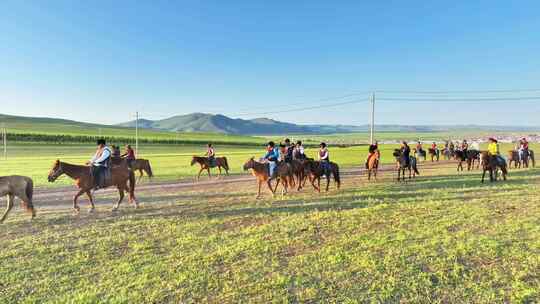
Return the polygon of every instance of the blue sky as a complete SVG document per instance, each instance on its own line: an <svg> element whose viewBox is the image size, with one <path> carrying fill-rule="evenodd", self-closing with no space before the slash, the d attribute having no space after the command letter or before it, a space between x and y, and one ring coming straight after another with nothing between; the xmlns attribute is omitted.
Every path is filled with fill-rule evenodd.
<svg viewBox="0 0 540 304"><path fill-rule="evenodd" d="M285 110L288 104L303 106L367 98L367 92L374 90L429 90L540 89L540 2L534 1L149 1L31 1L7 0L0 3L0 113L33 116L59 117L92 122L115 123L132 119L137 109L143 117L154 119L193 112L221 113L235 117L249 118L256 115L237 116L241 114ZM382 101L377 103L377 122L405 124L460 124L539 125L540 101L502 102L444 102ZM365 124L369 119L367 103L359 103L340 107L266 115L272 118L299 123L332 123ZM461 94L442 97L516 97L518 93L492 94ZM381 94L376 97L417 97L406 93ZM359 94L342 100L330 98L352 93ZM539 92L519 93L519 96L540 96Z"/></svg>

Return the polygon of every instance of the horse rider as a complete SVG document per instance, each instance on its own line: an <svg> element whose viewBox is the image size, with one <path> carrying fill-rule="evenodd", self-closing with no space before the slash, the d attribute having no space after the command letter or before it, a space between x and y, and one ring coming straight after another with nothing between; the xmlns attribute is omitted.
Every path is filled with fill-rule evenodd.
<svg viewBox="0 0 540 304"><path fill-rule="evenodd" d="M455 150L455 146L453 142L451 140L449 144L450 145L448 145L450 153L453 153Z"/></svg>
<svg viewBox="0 0 540 304"><path fill-rule="evenodd" d="M529 148L529 144L526 138L525 137L520 140L519 150L519 157L520 161L523 161L525 156L525 154L529 154L528 152Z"/></svg>
<svg viewBox="0 0 540 304"><path fill-rule="evenodd" d="M327 147L327 144L323 142L320 143L320 148L318 158L321 164L322 169L325 174L329 174L328 173L330 169L330 166L329 151Z"/></svg>
<svg viewBox="0 0 540 304"><path fill-rule="evenodd" d="M368 149L368 155L366 159L365 165L366 169L369 169L369 162L372 157L376 157L378 158L380 157L380 153L378 149L378 143L376 140L372 145L371 143Z"/></svg>
<svg viewBox="0 0 540 304"><path fill-rule="evenodd" d="M423 148L421 143L422 142L418 141L416 147L416 149L418 156L423 156L424 154Z"/></svg>
<svg viewBox="0 0 540 304"><path fill-rule="evenodd" d="M129 168L132 168L134 163L136 159L135 154L135 152L131 146L132 145L126 145L125 149L125 153L120 156L120 157L125 159Z"/></svg>
<svg viewBox="0 0 540 304"><path fill-rule="evenodd" d="M113 145L112 146L112 157L118 159L121 157L121 154L119 146Z"/></svg>
<svg viewBox="0 0 540 304"><path fill-rule="evenodd" d="M216 161L215 158L215 150L212 144L210 143L208 143L207 146L207 151L205 154L206 157L208 158L209 164L211 167L215 166Z"/></svg>
<svg viewBox="0 0 540 304"><path fill-rule="evenodd" d="M279 148L279 157L278 161L281 162L289 162L287 158L288 154L288 148L286 144L282 143L280 143Z"/></svg>
<svg viewBox="0 0 540 304"><path fill-rule="evenodd" d="M288 163L292 162L293 158L294 151L294 147L295 146L291 145L291 142L289 138L287 138L283 141L285 142L286 150L283 152L285 153L284 160L287 164Z"/></svg>
<svg viewBox="0 0 540 304"><path fill-rule="evenodd" d="M438 149L438 147L436 143L437 142L433 142L431 146L431 149L436 153Z"/></svg>
<svg viewBox="0 0 540 304"><path fill-rule="evenodd" d="M88 163L92 168L92 173L94 180L94 190L97 190L105 186L102 182L101 176L110 168L110 163L112 154L111 150L106 144L105 139L97 139L97 149L95 154Z"/></svg>
<svg viewBox="0 0 540 304"><path fill-rule="evenodd" d="M406 141L402 141L401 148L401 152L406 162L406 166L409 166L410 164L410 154L411 150Z"/></svg>
<svg viewBox="0 0 540 304"><path fill-rule="evenodd" d="M293 150L293 159L297 159L302 160L306 158L305 151L303 146L302 141L298 140Z"/></svg>
<svg viewBox="0 0 540 304"><path fill-rule="evenodd" d="M505 162L504 158L500 155L500 151L498 142L495 138L491 137L490 139L489 137L488 154L492 157L492 161L493 160L500 165L503 165Z"/></svg>
<svg viewBox="0 0 540 304"><path fill-rule="evenodd" d="M277 163L280 157L280 155L279 151L276 147L274 142L272 141L268 142L266 152L266 153L263 158L263 159L267 161L269 165L269 174L272 179L276 174Z"/></svg>
<svg viewBox="0 0 540 304"><path fill-rule="evenodd" d="M461 151L462 151L466 153L468 149L469 146L466 139L464 139L461 145Z"/></svg>

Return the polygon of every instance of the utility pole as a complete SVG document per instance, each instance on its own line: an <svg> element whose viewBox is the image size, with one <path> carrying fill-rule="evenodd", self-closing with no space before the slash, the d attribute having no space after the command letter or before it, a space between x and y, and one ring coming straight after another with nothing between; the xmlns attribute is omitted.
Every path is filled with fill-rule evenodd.
<svg viewBox="0 0 540 304"><path fill-rule="evenodd" d="M375 93L372 93L370 97L371 106L371 110L370 129L370 143L373 144L374 144L374 132L375 114Z"/></svg>
<svg viewBox="0 0 540 304"><path fill-rule="evenodd" d="M5 123L3 123L2 126L2 132L3 148L3 152L4 160L7 160L7 131L5 125Z"/></svg>
<svg viewBox="0 0 540 304"><path fill-rule="evenodd" d="M135 142L136 140L135 147L135 155L138 156L139 147L138 130L139 113L137 110L136 114L135 127Z"/></svg>

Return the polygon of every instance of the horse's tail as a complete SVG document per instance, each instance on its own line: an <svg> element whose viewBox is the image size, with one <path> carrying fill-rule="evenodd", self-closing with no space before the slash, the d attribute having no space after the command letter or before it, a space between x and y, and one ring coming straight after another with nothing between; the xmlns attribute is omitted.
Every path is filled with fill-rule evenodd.
<svg viewBox="0 0 540 304"><path fill-rule="evenodd" d="M223 166L226 171L229 171L229 167L227 158L225 157L221 158L223 159Z"/></svg>
<svg viewBox="0 0 540 304"><path fill-rule="evenodd" d="M27 200L23 200L23 205L26 210L34 215L35 215L35 212L33 204L33 183L32 179L28 178L26 181L25 193L27 198Z"/></svg>
<svg viewBox="0 0 540 304"><path fill-rule="evenodd" d="M153 173L150 163L150 161L148 160L146 160L146 170L149 177L150 178L152 178L154 176Z"/></svg>
<svg viewBox="0 0 540 304"><path fill-rule="evenodd" d="M334 164L333 176L335 181L337 185L338 190L339 189L341 185L341 183L339 167L337 164Z"/></svg>

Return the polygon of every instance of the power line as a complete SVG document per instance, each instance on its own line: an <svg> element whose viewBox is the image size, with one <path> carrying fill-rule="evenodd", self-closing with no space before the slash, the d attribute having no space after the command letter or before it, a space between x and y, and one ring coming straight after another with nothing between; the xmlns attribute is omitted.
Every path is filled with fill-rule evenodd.
<svg viewBox="0 0 540 304"><path fill-rule="evenodd" d="M488 101L533 101L540 100L540 96L532 96L528 97L490 97L484 98L480 97L476 98L393 98L387 97L377 98L378 100L385 101L400 101L421 102L431 102L435 101L444 102L453 102L457 101L462 102Z"/></svg>
<svg viewBox="0 0 540 304"><path fill-rule="evenodd" d="M417 90L374 90L375 93L401 94L482 94L505 93L521 93L540 92L540 89L494 89L490 90L454 90L456 91L448 90L441 91Z"/></svg>
<svg viewBox="0 0 540 304"><path fill-rule="evenodd" d="M304 111L323 108L332 107L336 107L350 104L354 104L359 103L366 102L369 100L363 99L359 100L355 100L337 103L333 103L323 104L307 107L289 109L285 110L272 111L260 112L244 113L232 115L233 116L241 116L262 115L275 114L282 113L286 113Z"/></svg>

